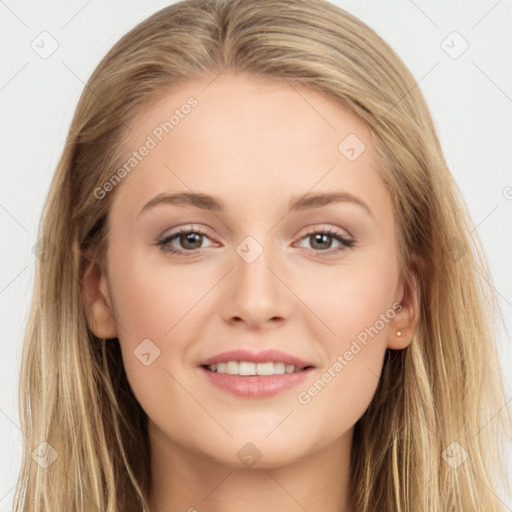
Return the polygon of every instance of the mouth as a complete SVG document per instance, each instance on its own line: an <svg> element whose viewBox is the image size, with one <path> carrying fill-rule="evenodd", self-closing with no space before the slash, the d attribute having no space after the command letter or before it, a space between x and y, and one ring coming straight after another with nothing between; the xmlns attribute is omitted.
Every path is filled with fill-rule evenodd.
<svg viewBox="0 0 512 512"><path fill-rule="evenodd" d="M236 350L217 355L201 362L199 368L209 383L225 392L244 398L261 398L270 397L296 386L307 378L315 369L314 365L298 358L277 350L267 350L256 353L245 350Z"/></svg>

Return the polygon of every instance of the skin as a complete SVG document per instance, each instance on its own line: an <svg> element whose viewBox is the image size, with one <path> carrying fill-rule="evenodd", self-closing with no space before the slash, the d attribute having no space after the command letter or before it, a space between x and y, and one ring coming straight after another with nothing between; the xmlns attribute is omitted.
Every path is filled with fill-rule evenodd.
<svg viewBox="0 0 512 512"><path fill-rule="evenodd" d="M409 291L416 284L402 282L391 197L377 171L370 134L356 115L320 92L240 74L198 79L178 86L145 110L127 135L132 148L139 148L156 127L193 95L199 103L116 188L109 219L109 248L104 268L89 267L84 280L84 296L90 328L99 338L119 338L129 383L149 419L152 483L151 512L173 510L230 511L352 511L349 495L349 461L353 427L369 405L376 390L386 348L401 350L409 345L417 316L417 305ZM268 398L241 398L212 386L197 365L201 359L241 347L253 349L276 348L315 364L315 369L304 383ZM357 336L391 308L395 301L403 306L330 382L306 404L298 402L298 393L308 389L348 349ZM225 213L206 211L190 206L161 204L138 215L145 204L160 193L200 192L218 197L226 203ZM368 205L371 214L355 203L345 202L297 212L288 211L289 200L311 192L347 191ZM192 225L210 233L192 245L176 236L170 245L187 253L179 255L164 252L155 242L180 228ZM355 134L367 147L355 161L349 161L337 147L348 134ZM160 356L146 367L132 352L147 337L160 349ZM248 235L256 239L264 252L249 264L235 250ZM338 253L325 253L343 246L334 236L323 241L311 235L331 227L356 243ZM236 454L250 441L262 456L253 467L243 462Z"/></svg>

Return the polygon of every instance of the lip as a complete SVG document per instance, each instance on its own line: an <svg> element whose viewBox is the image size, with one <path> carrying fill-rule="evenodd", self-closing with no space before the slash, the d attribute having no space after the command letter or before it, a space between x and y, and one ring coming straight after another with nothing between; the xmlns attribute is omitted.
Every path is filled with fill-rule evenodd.
<svg viewBox="0 0 512 512"><path fill-rule="evenodd" d="M210 383L223 390L237 396L247 398L263 398L273 396L287 389L289 389L301 383L310 373L314 371L313 367L295 373L264 376L244 376L228 374L221 374L210 371L206 368L200 366L200 371L208 378Z"/></svg>
<svg viewBox="0 0 512 512"><path fill-rule="evenodd" d="M300 384L316 368L313 364L279 350L273 349L267 349L255 352L245 349L240 349L224 352L206 359L199 363L199 368L211 384L233 395L246 398L263 398L273 396L285 390ZM224 363L229 361L245 361L257 363L272 362L279 362L301 368L307 368L300 371L288 374L283 374L264 376L244 376L229 374L221 374L210 371L206 367L213 364Z"/></svg>
<svg viewBox="0 0 512 512"><path fill-rule="evenodd" d="M255 352L245 349L238 349L225 352L211 357L199 362L199 366L204 366L231 361L245 361L257 363L272 362L280 362L291 365L292 363L295 367L302 368L314 365L301 359L276 349L266 349L261 351Z"/></svg>

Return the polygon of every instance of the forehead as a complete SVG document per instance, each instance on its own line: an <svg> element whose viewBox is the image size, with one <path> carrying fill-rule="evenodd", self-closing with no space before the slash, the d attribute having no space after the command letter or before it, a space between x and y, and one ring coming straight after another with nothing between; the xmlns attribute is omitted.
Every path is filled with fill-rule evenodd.
<svg viewBox="0 0 512 512"><path fill-rule="evenodd" d="M199 78L179 85L166 93L146 108L131 125L126 135L127 151L124 162L135 159L133 167L127 166L129 174L117 188L113 209L128 202L137 210L150 199L161 192L198 191L226 199L227 205L237 209L260 211L275 200L287 203L290 197L311 192L342 189L363 197L378 208L387 206L378 202L389 199L384 184L375 169L374 149L369 132L362 121L349 109L319 91L277 79L271 81L247 75L221 75L215 78ZM132 154L147 146L143 157Z"/></svg>

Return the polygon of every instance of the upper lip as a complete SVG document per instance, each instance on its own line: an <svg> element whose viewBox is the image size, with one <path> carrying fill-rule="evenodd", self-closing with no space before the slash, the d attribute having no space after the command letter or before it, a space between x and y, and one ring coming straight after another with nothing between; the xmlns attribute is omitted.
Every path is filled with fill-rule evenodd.
<svg viewBox="0 0 512 512"><path fill-rule="evenodd" d="M313 364L279 350L275 349L267 349L255 352L245 349L238 349L221 353L208 358L199 363L200 366L209 366L213 364L221 363L231 361L245 361L257 363L272 362L281 362L286 364L293 365L298 368L302 368L310 366L314 366Z"/></svg>

